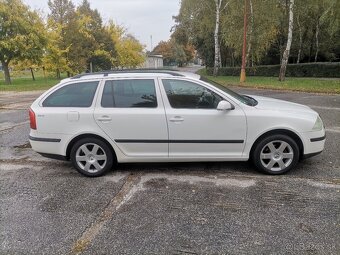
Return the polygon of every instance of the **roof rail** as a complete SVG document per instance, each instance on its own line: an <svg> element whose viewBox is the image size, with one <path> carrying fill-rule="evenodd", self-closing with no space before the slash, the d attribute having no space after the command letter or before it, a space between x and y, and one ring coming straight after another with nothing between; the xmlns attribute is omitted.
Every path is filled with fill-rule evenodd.
<svg viewBox="0 0 340 255"><path fill-rule="evenodd" d="M95 75L102 75L105 77L109 75L110 74L131 73L155 73L168 74L174 76L181 77L185 76L181 74L176 70L166 69L123 69L121 70L112 70L99 72L89 73L78 74L78 75L72 77L71 79L77 79L88 76Z"/></svg>

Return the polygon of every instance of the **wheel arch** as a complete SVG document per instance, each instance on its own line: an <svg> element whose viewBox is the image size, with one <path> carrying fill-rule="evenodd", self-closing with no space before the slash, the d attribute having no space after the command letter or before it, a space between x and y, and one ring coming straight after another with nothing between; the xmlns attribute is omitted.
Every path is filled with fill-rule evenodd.
<svg viewBox="0 0 340 255"><path fill-rule="evenodd" d="M287 129L273 129L275 130L271 130L264 133L257 138L253 144L250 151L250 159L253 155L253 153L256 146L261 140L268 136L273 135L286 135L293 139L297 144L299 148L300 159L303 157L304 153L304 147L303 142L299 135L292 131Z"/></svg>
<svg viewBox="0 0 340 255"><path fill-rule="evenodd" d="M117 156L115 151L111 144L104 138L98 135L89 133L84 133L86 134L82 134L75 137L68 143L66 150L66 157L69 161L70 157L71 151L74 144L78 141L84 138L95 138L100 140L106 144L110 149L114 158L114 159L117 163Z"/></svg>

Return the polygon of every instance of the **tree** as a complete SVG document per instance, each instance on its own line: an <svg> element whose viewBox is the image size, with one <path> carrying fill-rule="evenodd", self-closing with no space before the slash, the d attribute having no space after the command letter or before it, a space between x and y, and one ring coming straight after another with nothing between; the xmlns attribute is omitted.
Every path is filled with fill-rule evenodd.
<svg viewBox="0 0 340 255"><path fill-rule="evenodd" d="M106 27L107 32L110 36L112 41L115 45L116 53L114 57L112 57L112 62L114 67L119 68L135 68L141 65L145 61L145 57L144 50L145 46L140 43L135 37L130 34L126 34L126 29L113 23L113 21L109 21L109 23Z"/></svg>
<svg viewBox="0 0 340 255"><path fill-rule="evenodd" d="M54 20L61 28L59 31L61 38L59 42L59 49L63 50L67 49L66 56L68 68L68 72L73 73L80 73L89 70L91 65L96 70L110 69L112 65L108 65L116 55L115 45L110 35L103 25L102 19L100 14L96 9L92 9L89 2L85 0L76 8L70 0L50 0L49 5L51 12L49 18Z"/></svg>
<svg viewBox="0 0 340 255"><path fill-rule="evenodd" d="M174 38L173 38L165 42L163 41L162 41L155 47L152 53L153 54L163 55L164 64L169 66L176 65L180 66L181 67L189 63L194 57L194 50L192 46L193 45L188 44L184 46L178 43L177 42Z"/></svg>
<svg viewBox="0 0 340 255"><path fill-rule="evenodd" d="M207 66L214 67L216 58L221 66L231 66L240 65L242 44L243 12L243 1L230 0L228 7L220 13L219 25L216 27L216 4L219 0L182 0L180 10L177 16L173 17L175 21L172 37L181 45L188 43L193 45L198 54L204 61ZM339 61L340 57L340 0L308 0L294 2L294 24L292 33L297 35L292 38L291 47L289 55L290 62L304 62L323 61ZM249 0L249 24L247 34L248 39L247 60L248 65L267 64L281 64L282 58L287 45L289 25L289 0ZM219 33L215 33L218 26ZM216 37L220 41L217 45Z"/></svg>
<svg viewBox="0 0 340 255"><path fill-rule="evenodd" d="M221 59L220 42L219 38L220 28L220 24L221 12L223 12L229 4L230 1L218 0L214 0L215 2L215 22L214 41L215 52L214 59L214 69L213 73L215 77L216 76L218 72L218 68L221 67Z"/></svg>
<svg viewBox="0 0 340 255"><path fill-rule="evenodd" d="M124 67L131 68L135 68L139 66L145 61L145 57L143 52L144 46L135 38L131 35L128 34L122 38L121 39L117 44L117 48L118 62L119 66Z"/></svg>
<svg viewBox="0 0 340 255"><path fill-rule="evenodd" d="M63 27L64 26L74 17L75 7L71 0L49 0L48 3L49 8L51 12L48 16L50 19L54 20L55 23L59 24Z"/></svg>
<svg viewBox="0 0 340 255"><path fill-rule="evenodd" d="M172 49L170 44L169 41L160 41L158 45L153 49L152 54L158 55L162 55L163 57L164 65L168 66L173 65L175 64L175 60L174 58Z"/></svg>
<svg viewBox="0 0 340 255"><path fill-rule="evenodd" d="M107 51L103 50L96 50L90 58L89 60L92 66L92 71L97 72L99 71L110 70L112 66L112 60L111 56Z"/></svg>
<svg viewBox="0 0 340 255"><path fill-rule="evenodd" d="M288 62L290 50L292 42L293 30L294 12L293 13L294 4L294 0L290 0L289 7L289 23L288 36L286 48L283 55L279 78L280 81L284 81L285 79L286 69Z"/></svg>
<svg viewBox="0 0 340 255"><path fill-rule="evenodd" d="M43 49L46 43L45 31L43 22L37 12L31 10L19 0L0 0L0 58L4 71L6 85L11 83L9 68L9 63L13 60L20 60L29 59L33 61L39 59L42 55Z"/></svg>
<svg viewBox="0 0 340 255"><path fill-rule="evenodd" d="M254 65L260 62L267 53L269 49L277 37L278 31L278 23L277 18L279 11L275 0L270 0L266 1L260 0L249 0L249 22L247 34L247 40L248 42L246 62L249 64ZM226 47L228 47L232 53L230 58L235 58L239 64L242 55L243 37L242 33L244 24L244 19L242 9L244 8L243 1L231 1L227 13L222 19L221 26L221 38ZM267 12L268 8L272 11ZM266 15L262 15L265 11Z"/></svg>
<svg viewBox="0 0 340 255"><path fill-rule="evenodd" d="M35 80L34 70L38 68L41 65L43 57L48 40L47 33L46 33L44 24L41 22L37 22L39 23L35 23L35 31L40 33L36 36L32 35L32 39L36 40L34 42L35 46L24 52L21 57L12 59L15 61L15 69L17 69L21 70L29 68L31 73L32 79L34 82ZM29 14L30 20L34 20L35 19L39 20L40 18L37 12L32 12L30 13Z"/></svg>
<svg viewBox="0 0 340 255"><path fill-rule="evenodd" d="M184 45L191 45L197 50L197 54L203 59L207 66L214 66L214 59L215 53L214 42L215 20L215 5L214 0L181 0L181 7L178 15L173 17L176 24L173 29L173 37L179 44Z"/></svg>
<svg viewBox="0 0 340 255"><path fill-rule="evenodd" d="M63 26L59 23L56 23L54 19L49 18L47 28L48 36L49 40L46 49L46 53L43 59L43 68L49 71L55 72L57 79L61 79L61 72L66 71L70 71L68 64L67 58L67 54L69 50L69 47L63 48L63 40L61 31Z"/></svg>
<svg viewBox="0 0 340 255"><path fill-rule="evenodd" d="M60 78L60 72L63 70L67 70L68 74L71 72L70 63L68 60L68 53L72 44L73 32L71 34L69 30L73 30L76 26L76 10L74 5L71 0L49 0L48 5L50 10L50 14L48 16L48 29L51 33L50 37L54 44L49 44L48 51L53 55L45 57L45 61L47 65L47 69L52 70L56 73L57 78Z"/></svg>
<svg viewBox="0 0 340 255"><path fill-rule="evenodd" d="M189 43L185 45L178 44L181 45L185 53L186 59L185 64L187 64L191 62L195 57L195 49L193 45Z"/></svg>

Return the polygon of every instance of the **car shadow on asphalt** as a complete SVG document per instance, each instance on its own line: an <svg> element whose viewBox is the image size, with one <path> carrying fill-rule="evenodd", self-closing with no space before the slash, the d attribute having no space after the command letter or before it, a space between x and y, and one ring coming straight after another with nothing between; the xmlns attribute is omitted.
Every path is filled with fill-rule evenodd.
<svg viewBox="0 0 340 255"><path fill-rule="evenodd" d="M228 173L232 174L253 175L258 173L252 165L248 162L196 162L194 163L190 162L180 163L135 163L119 164L115 167L113 171L130 172L134 174L142 172L143 173L153 173L157 172L166 173L191 174L200 174L204 173L209 174L224 174Z"/></svg>

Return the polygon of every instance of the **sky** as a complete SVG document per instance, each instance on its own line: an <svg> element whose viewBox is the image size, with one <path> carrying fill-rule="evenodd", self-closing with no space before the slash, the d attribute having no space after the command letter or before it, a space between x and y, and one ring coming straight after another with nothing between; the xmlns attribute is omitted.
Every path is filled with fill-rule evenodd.
<svg viewBox="0 0 340 255"><path fill-rule="evenodd" d="M123 26L143 44L145 45L147 50L150 50L151 46L151 35L152 37L152 46L155 47L161 40L165 41L170 38L170 31L174 24L172 17L173 16L178 14L180 6L180 0L89 0L91 8L98 9L105 23L106 22L111 19L117 24ZM25 3L29 5L32 9L36 9L42 11L46 17L48 15L49 9L47 4L48 0L24 0ZM83 0L71 0L76 5L80 4Z"/></svg>

